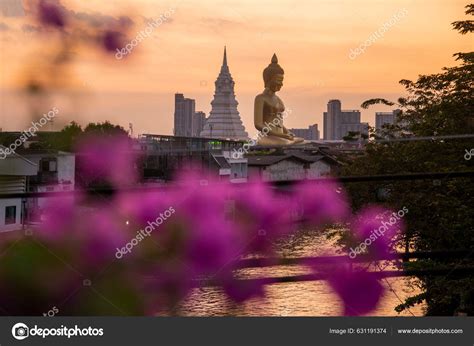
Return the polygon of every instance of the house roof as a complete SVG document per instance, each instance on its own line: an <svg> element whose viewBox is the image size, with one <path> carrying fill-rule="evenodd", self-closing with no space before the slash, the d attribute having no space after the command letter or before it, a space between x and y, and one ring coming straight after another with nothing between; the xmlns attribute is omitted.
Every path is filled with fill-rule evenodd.
<svg viewBox="0 0 474 346"><path fill-rule="evenodd" d="M217 155L213 155L214 160L216 161L220 168L231 168L230 164L228 162L224 156Z"/></svg>
<svg viewBox="0 0 474 346"><path fill-rule="evenodd" d="M33 176L37 174L38 167L35 163L20 155L14 152L9 155L6 155L4 158L0 159L0 175L26 176ZM0 148L4 153L7 148L0 144Z"/></svg>
<svg viewBox="0 0 474 346"><path fill-rule="evenodd" d="M49 155L52 156L65 156L76 155L73 153L68 152L52 149L39 149L23 148L19 148L17 151L19 154L27 157L30 156L38 156L36 155L45 156Z"/></svg>
<svg viewBox="0 0 474 346"><path fill-rule="evenodd" d="M336 160L329 156L321 154L312 155L312 154L300 152L292 152L287 154L279 155L259 155L253 156L251 155L247 156L249 166L267 166L272 165L284 160L294 160L299 161L305 163L313 163L321 160L325 160L332 164L339 164Z"/></svg>

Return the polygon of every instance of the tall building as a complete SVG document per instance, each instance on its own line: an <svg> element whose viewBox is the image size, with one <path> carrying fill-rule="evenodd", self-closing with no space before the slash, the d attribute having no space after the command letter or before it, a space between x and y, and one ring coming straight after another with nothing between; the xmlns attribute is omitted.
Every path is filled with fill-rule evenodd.
<svg viewBox="0 0 474 346"><path fill-rule="evenodd" d="M320 133L318 129L318 124L313 124L315 125L311 125L306 129L290 129L290 133L291 131L296 136L302 138L306 140L319 140L320 138Z"/></svg>
<svg viewBox="0 0 474 346"><path fill-rule="evenodd" d="M197 111L193 116L192 133L192 137L200 137L200 134L204 128L204 126L206 122L206 114L201 111Z"/></svg>
<svg viewBox="0 0 474 346"><path fill-rule="evenodd" d="M375 115L375 124L376 130L381 130L383 126L383 125L388 124L392 125L396 123L397 117L400 112L400 110L395 110L391 112L376 112Z"/></svg>
<svg viewBox="0 0 474 346"><path fill-rule="evenodd" d="M318 128L318 124L314 124L309 126L309 137L311 137L307 140L319 140L320 138L320 132Z"/></svg>
<svg viewBox="0 0 474 346"><path fill-rule="evenodd" d="M244 127L237 109L238 103L236 100L234 90L235 83L230 73L227 63L227 58L226 49L224 49L223 63L219 74L215 84L215 92L213 101L211 103L212 109L200 137L242 140L248 139L248 135Z"/></svg>
<svg viewBox="0 0 474 346"><path fill-rule="evenodd" d="M328 103L328 111L323 113L324 131L324 140L340 140L350 132L359 132L362 134L368 134L368 123L360 123L361 115L359 110L342 110L340 100L330 100Z"/></svg>
<svg viewBox="0 0 474 346"><path fill-rule="evenodd" d="M193 119L195 112L195 100L193 99L185 98L183 94L178 94L178 92L175 96L175 101L174 124L174 135L178 136L193 137Z"/></svg>

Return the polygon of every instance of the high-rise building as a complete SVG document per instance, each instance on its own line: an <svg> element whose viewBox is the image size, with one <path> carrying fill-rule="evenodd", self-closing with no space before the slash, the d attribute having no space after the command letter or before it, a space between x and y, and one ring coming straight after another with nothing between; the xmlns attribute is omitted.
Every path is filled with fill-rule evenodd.
<svg viewBox="0 0 474 346"><path fill-rule="evenodd" d="M204 128L204 126L206 122L206 114L201 111L197 111L193 116L192 136L195 137L200 137L200 134Z"/></svg>
<svg viewBox="0 0 474 346"><path fill-rule="evenodd" d="M318 124L314 124L309 126L309 136L308 140L319 140L320 138L320 132L318 128Z"/></svg>
<svg viewBox="0 0 474 346"><path fill-rule="evenodd" d="M361 115L359 110L342 110L340 100L330 100L328 103L328 111L323 113L324 131L324 140L341 140L350 132L357 132L368 135L368 123L360 123Z"/></svg>
<svg viewBox="0 0 474 346"><path fill-rule="evenodd" d="M185 98L183 94L176 93L175 96L175 101L174 124L174 135L176 136L193 137L193 119L195 112L195 100L193 99Z"/></svg>
<svg viewBox="0 0 474 346"><path fill-rule="evenodd" d="M383 125L387 124L394 125L400 112L400 110L395 110L391 112L376 112L375 115L375 124L376 130L381 130L383 126Z"/></svg>
<svg viewBox="0 0 474 346"><path fill-rule="evenodd" d="M243 140L248 139L248 135L244 127L237 109L238 103L236 100L234 90L235 83L230 73L227 63L227 58L226 49L224 49L223 63L219 74L215 84L215 92L213 101L211 103L212 109L200 137Z"/></svg>
<svg viewBox="0 0 474 346"><path fill-rule="evenodd" d="M311 125L306 129L298 129L294 128L289 130L296 136L302 138L306 140L318 140L320 139L320 135L317 124L313 124L315 125Z"/></svg>

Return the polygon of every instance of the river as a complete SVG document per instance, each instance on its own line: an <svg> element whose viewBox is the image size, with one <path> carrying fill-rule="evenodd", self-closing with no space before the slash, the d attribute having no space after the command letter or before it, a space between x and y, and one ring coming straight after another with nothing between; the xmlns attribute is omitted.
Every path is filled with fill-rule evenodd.
<svg viewBox="0 0 474 346"><path fill-rule="evenodd" d="M266 298L256 298L239 305L229 301L219 288L213 287L195 288L180 307L179 314L183 316L340 316L342 312L341 302L325 281L282 283L265 286ZM278 246L278 255L286 257L313 256L336 254L336 245L327 239L321 231L309 230L298 234ZM378 306L369 316L422 316L424 306L418 306L398 314L393 308L407 297L420 292L416 289L411 288L407 281L414 279L402 278L389 279L380 281L386 288L385 293ZM246 277L271 276L281 276L307 273L307 268L300 266L279 266L268 268L247 269L242 273Z"/></svg>

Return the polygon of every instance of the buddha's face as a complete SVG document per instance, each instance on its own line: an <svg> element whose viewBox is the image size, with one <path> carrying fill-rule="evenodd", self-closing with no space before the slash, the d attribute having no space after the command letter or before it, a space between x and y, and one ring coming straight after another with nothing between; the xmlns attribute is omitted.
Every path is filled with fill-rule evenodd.
<svg viewBox="0 0 474 346"><path fill-rule="evenodd" d="M283 85L284 75L282 74L276 74L272 79L268 87L271 91L275 92L280 91Z"/></svg>

